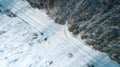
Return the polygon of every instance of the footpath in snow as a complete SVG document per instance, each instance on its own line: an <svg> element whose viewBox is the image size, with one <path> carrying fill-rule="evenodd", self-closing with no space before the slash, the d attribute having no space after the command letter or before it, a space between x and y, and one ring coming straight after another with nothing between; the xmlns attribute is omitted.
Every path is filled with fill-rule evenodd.
<svg viewBox="0 0 120 67"><path fill-rule="evenodd" d="M6 10L8 9L17 16L15 17L11 17L6 13L0 13L0 67L94 67L120 67L120 65L113 61L109 59L109 57L105 54L100 52L93 49L92 48L92 47L85 45L85 42L78 37L74 37L70 32L68 32L66 25L61 25L54 23L54 21L46 15L46 11L44 10L40 10L31 8L29 4L23 0L0 0L0 9Z"/></svg>

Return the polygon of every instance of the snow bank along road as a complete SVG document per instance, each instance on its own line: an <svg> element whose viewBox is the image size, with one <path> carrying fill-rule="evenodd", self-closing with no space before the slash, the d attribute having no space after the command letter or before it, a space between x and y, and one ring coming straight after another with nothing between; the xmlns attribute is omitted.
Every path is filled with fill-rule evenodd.
<svg viewBox="0 0 120 67"><path fill-rule="evenodd" d="M90 47L85 45L84 41L83 41L77 37L73 37L73 36L69 31L68 33L67 28L66 26L62 26L54 23L54 21L49 18L46 14L44 10L40 10L31 8L29 4L23 0L0 0L0 9L4 11L2 12L1 10L0 17L0 67L91 67L120 67L117 63L109 59L107 55L94 50ZM5 12L4 13L5 10L9 10ZM12 14L12 18L11 16Z"/></svg>

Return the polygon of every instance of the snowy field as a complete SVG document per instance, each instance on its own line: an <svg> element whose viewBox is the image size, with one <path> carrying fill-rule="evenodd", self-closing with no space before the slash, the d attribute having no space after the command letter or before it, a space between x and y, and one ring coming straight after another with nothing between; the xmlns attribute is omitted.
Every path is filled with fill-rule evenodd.
<svg viewBox="0 0 120 67"><path fill-rule="evenodd" d="M61 25L54 23L54 21L46 15L46 11L44 10L40 10L31 8L29 4L23 0L0 0L0 9L6 10L9 9L10 11L11 12L17 16L15 17L11 17L5 12L1 12L0 15L0 67L120 67L117 63L109 59L109 57L105 54L95 50L91 47L86 45L85 44L80 38L73 35L69 32L68 33L66 25Z"/></svg>

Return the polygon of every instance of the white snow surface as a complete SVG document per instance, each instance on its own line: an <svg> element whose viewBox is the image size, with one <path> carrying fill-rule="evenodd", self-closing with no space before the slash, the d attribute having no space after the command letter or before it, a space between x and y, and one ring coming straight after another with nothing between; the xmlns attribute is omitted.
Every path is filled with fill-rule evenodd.
<svg viewBox="0 0 120 67"><path fill-rule="evenodd" d="M89 65L94 65L94 67L120 67L119 63L118 65L115 61L110 60L110 58L106 55L108 54L102 53L100 52L95 50L91 47L86 45L85 42L78 37L73 35L67 30L67 26L65 25L61 25L54 23L54 20L47 16L45 10L40 10L32 8L26 1L22 0L0 0L0 4L1 4L3 8L1 9L9 9L18 16L16 17L9 17L5 14L0 13L0 31L6 31L5 33L1 34L0 35L0 67L89 67Z"/></svg>

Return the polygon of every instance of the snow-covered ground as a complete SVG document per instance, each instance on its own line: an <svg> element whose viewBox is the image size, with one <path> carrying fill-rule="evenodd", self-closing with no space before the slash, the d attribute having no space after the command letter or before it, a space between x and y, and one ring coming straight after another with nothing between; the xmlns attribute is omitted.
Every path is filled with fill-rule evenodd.
<svg viewBox="0 0 120 67"><path fill-rule="evenodd" d="M67 29L66 25L62 26L62 25L55 24L53 20L46 15L45 10L40 10L31 8L29 4L23 0L0 0L0 4L2 5L0 8L3 9L10 9L11 11L12 12L18 16L16 17L10 17L8 16L4 13L0 13L0 67L88 67L94 65L94 67L120 67L120 65L113 61L109 59L109 57L105 54L100 52L93 49L89 46L85 45L84 41L83 41L78 37L74 37L71 33L67 31Z"/></svg>

